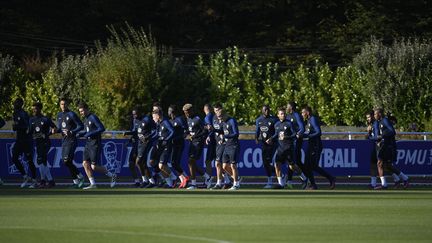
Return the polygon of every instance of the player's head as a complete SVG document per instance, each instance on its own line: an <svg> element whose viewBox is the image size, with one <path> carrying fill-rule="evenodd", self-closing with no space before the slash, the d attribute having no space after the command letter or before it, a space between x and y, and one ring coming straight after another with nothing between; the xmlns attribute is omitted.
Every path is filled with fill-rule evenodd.
<svg viewBox="0 0 432 243"><path fill-rule="evenodd" d="M40 115L42 110L43 106L41 102L34 102L32 105L32 112L34 116Z"/></svg>
<svg viewBox="0 0 432 243"><path fill-rule="evenodd" d="M152 106L152 112L156 110L158 110L162 111L161 105L160 102L154 102Z"/></svg>
<svg viewBox="0 0 432 243"><path fill-rule="evenodd" d="M312 108L310 106L306 105L302 108L302 115L304 119L308 119L311 116L312 112Z"/></svg>
<svg viewBox="0 0 432 243"><path fill-rule="evenodd" d="M170 118L173 119L180 115L178 109L179 108L175 105L173 104L169 106L168 109L168 113L167 113Z"/></svg>
<svg viewBox="0 0 432 243"><path fill-rule="evenodd" d="M16 98L13 104L14 109L18 110L21 109L22 109L24 102L22 98Z"/></svg>
<svg viewBox="0 0 432 243"><path fill-rule="evenodd" d="M262 115L266 117L268 117L270 114L270 107L267 105L263 105L262 110Z"/></svg>
<svg viewBox="0 0 432 243"><path fill-rule="evenodd" d="M286 109L282 107L281 106L278 110L278 111L277 115L280 121L282 121L286 119Z"/></svg>
<svg viewBox="0 0 432 243"><path fill-rule="evenodd" d="M134 107L131 112L131 115L133 119L139 119L140 115L139 109L136 107Z"/></svg>
<svg viewBox="0 0 432 243"><path fill-rule="evenodd" d="M152 117L155 122L159 122L162 118L162 111L160 110L154 110L152 113Z"/></svg>
<svg viewBox="0 0 432 243"><path fill-rule="evenodd" d="M81 116L83 117L87 116L89 112L87 103L83 102L80 102L78 106L78 109Z"/></svg>
<svg viewBox="0 0 432 243"><path fill-rule="evenodd" d="M187 118L191 118L193 115L193 108L192 104L188 103L183 106L183 111L185 115Z"/></svg>
<svg viewBox="0 0 432 243"><path fill-rule="evenodd" d="M220 103L216 103L214 106L214 110L215 114L219 120L220 119L223 117L223 108L221 104Z"/></svg>
<svg viewBox="0 0 432 243"><path fill-rule="evenodd" d="M61 99L60 97L59 104L60 108L62 112L66 112L64 111L68 110L69 101L64 97L62 97Z"/></svg>
<svg viewBox="0 0 432 243"><path fill-rule="evenodd" d="M291 101L287 104L286 111L289 113L295 112L297 108L297 104L293 101Z"/></svg>
<svg viewBox="0 0 432 243"><path fill-rule="evenodd" d="M384 111L384 109L382 108L375 108L374 111L374 116L375 120L379 121L380 119L381 121Z"/></svg>
<svg viewBox="0 0 432 243"><path fill-rule="evenodd" d="M367 112L366 111L365 115L367 123L370 124L373 122L374 118L374 112L375 111L371 110Z"/></svg>
<svg viewBox="0 0 432 243"><path fill-rule="evenodd" d="M212 112L212 108L211 104L208 103L204 105L203 110L205 114L211 113Z"/></svg>

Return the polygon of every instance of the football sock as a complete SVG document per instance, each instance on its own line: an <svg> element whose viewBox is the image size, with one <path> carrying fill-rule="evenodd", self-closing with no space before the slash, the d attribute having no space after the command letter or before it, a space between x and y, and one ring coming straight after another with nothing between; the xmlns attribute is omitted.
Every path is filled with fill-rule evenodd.
<svg viewBox="0 0 432 243"><path fill-rule="evenodd" d="M401 179L405 181L409 179L409 177L402 172L399 174L400 179L401 178L403 178Z"/></svg>
<svg viewBox="0 0 432 243"><path fill-rule="evenodd" d="M191 185L196 186L196 180L191 180Z"/></svg>
<svg viewBox="0 0 432 243"><path fill-rule="evenodd" d="M400 180L399 176L397 174L393 173L392 176L395 182L399 182Z"/></svg>
<svg viewBox="0 0 432 243"><path fill-rule="evenodd" d="M273 180L272 176L268 177L267 178L267 184L272 184L272 180Z"/></svg>
<svg viewBox="0 0 432 243"><path fill-rule="evenodd" d="M376 187L377 179L377 177L371 177L371 185L372 187Z"/></svg>
<svg viewBox="0 0 432 243"><path fill-rule="evenodd" d="M96 183L94 177L90 177L89 180L91 185L95 185Z"/></svg>
<svg viewBox="0 0 432 243"><path fill-rule="evenodd" d="M381 183L383 187L387 187L387 184L386 179L383 175L381 178L380 176Z"/></svg>

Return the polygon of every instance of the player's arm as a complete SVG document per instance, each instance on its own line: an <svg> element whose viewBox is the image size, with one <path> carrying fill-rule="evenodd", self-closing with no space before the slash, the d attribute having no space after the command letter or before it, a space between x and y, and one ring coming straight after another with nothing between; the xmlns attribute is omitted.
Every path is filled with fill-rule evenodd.
<svg viewBox="0 0 432 243"><path fill-rule="evenodd" d="M84 126L82 122L75 113L72 113L72 114L71 118L74 123L76 124L76 128L74 128L74 129L70 131L72 135L74 135L78 133L80 131L84 129Z"/></svg>
<svg viewBox="0 0 432 243"><path fill-rule="evenodd" d="M384 131L382 135L383 138L389 138L395 136L396 134L395 130L393 126L388 119L383 119L382 121L383 125L388 129L384 130Z"/></svg>
<svg viewBox="0 0 432 243"><path fill-rule="evenodd" d="M318 119L316 117L312 116L310 120L310 123L313 128L313 133L309 133L308 136L309 138L313 138L321 136L321 129L318 123Z"/></svg>
<svg viewBox="0 0 432 243"><path fill-rule="evenodd" d="M304 125L303 120L300 116L299 113L295 112L294 113L294 114L299 130L296 135L303 136L304 132L305 132L305 128Z"/></svg>
<svg viewBox="0 0 432 243"><path fill-rule="evenodd" d="M96 129L92 131L87 132L84 136L85 137L91 137L96 135L101 134L105 131L105 127L104 126L98 118L97 116L93 115L92 114L89 118L93 123L96 127Z"/></svg>
<svg viewBox="0 0 432 243"><path fill-rule="evenodd" d="M228 122L228 123L232 128L232 133L225 135L225 138L235 138L239 136L239 132L237 123L235 119L233 118L231 118Z"/></svg>

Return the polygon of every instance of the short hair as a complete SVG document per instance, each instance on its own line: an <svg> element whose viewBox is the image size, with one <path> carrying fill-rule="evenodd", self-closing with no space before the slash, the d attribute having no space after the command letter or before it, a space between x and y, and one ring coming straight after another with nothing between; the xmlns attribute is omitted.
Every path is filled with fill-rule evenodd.
<svg viewBox="0 0 432 243"><path fill-rule="evenodd" d="M43 106L44 105L40 102L35 102L31 105L34 107L36 107L40 110L42 110Z"/></svg>
<svg viewBox="0 0 432 243"><path fill-rule="evenodd" d="M215 109L223 109L223 107L221 103L216 103L214 106Z"/></svg>
<svg viewBox="0 0 432 243"><path fill-rule="evenodd" d="M155 110L154 111L153 109L152 114L156 114L160 116L162 116L162 111L159 109Z"/></svg>
<svg viewBox="0 0 432 243"><path fill-rule="evenodd" d="M69 99L68 99L65 97L61 97L59 100L59 104L62 100L63 101L68 104L70 103Z"/></svg>
<svg viewBox="0 0 432 243"><path fill-rule="evenodd" d="M88 107L87 103L83 102L81 102L78 104L78 108L81 109L88 109Z"/></svg>
<svg viewBox="0 0 432 243"><path fill-rule="evenodd" d="M375 110L368 110L370 111L366 111L364 115L367 116L365 115L369 115L373 117L374 111Z"/></svg>
<svg viewBox="0 0 432 243"><path fill-rule="evenodd" d="M183 106L183 111L191 110L193 108L192 104L188 103Z"/></svg>
<svg viewBox="0 0 432 243"><path fill-rule="evenodd" d="M380 107L377 108L376 109L375 107L374 112L377 112L381 114L384 114L384 109Z"/></svg>
<svg viewBox="0 0 432 243"><path fill-rule="evenodd" d="M172 109L172 113L176 116L179 114L178 107L176 105L172 104L168 107L168 109Z"/></svg>
<svg viewBox="0 0 432 243"><path fill-rule="evenodd" d="M212 105L208 103L207 103L203 106L211 110L212 109Z"/></svg>
<svg viewBox="0 0 432 243"><path fill-rule="evenodd" d="M312 113L312 108L308 105L307 105L303 106L302 110L303 109L309 112L310 113Z"/></svg>
<svg viewBox="0 0 432 243"><path fill-rule="evenodd" d="M278 110L278 112L282 111L282 112L286 113L286 109L283 107L279 107Z"/></svg>
<svg viewBox="0 0 432 243"><path fill-rule="evenodd" d="M293 110L296 110L297 109L297 105L296 102L292 101L289 101L291 102L287 102L289 103L287 104L291 106Z"/></svg>

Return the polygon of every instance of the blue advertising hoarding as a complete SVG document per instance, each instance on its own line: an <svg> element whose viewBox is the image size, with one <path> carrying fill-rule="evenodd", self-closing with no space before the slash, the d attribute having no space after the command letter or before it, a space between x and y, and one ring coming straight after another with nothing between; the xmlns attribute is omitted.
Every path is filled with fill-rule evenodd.
<svg viewBox="0 0 432 243"><path fill-rule="evenodd" d="M369 140L323 140L323 150L321 156L320 165L332 174L336 176L359 175L369 175L370 158L373 145ZM402 170L405 174L416 175L432 175L432 141L398 141L397 145L398 149L395 165ZM131 149L127 139L104 139L101 154L101 163L107 167L107 169L122 176L130 176L128 165L128 160ZM261 159L261 146L256 144L254 140L240 140L240 151L238 159L238 164L240 175L247 176L260 176L264 175L263 163ZM0 139L0 176L3 178L14 177L18 177L19 173L11 161L11 149L14 143L14 139ZM49 152L48 162L54 176L68 177L69 173L66 167L62 165L61 150L61 139L52 139L52 146ZM82 159L84 147L84 140L80 140L79 145L75 153L75 157L74 164L82 171ZM187 157L188 145L186 145L183 154L182 165L187 172ZM204 157L206 153L206 148L203 157L198 162L200 166L204 167ZM308 143L304 142L304 150Z"/></svg>

